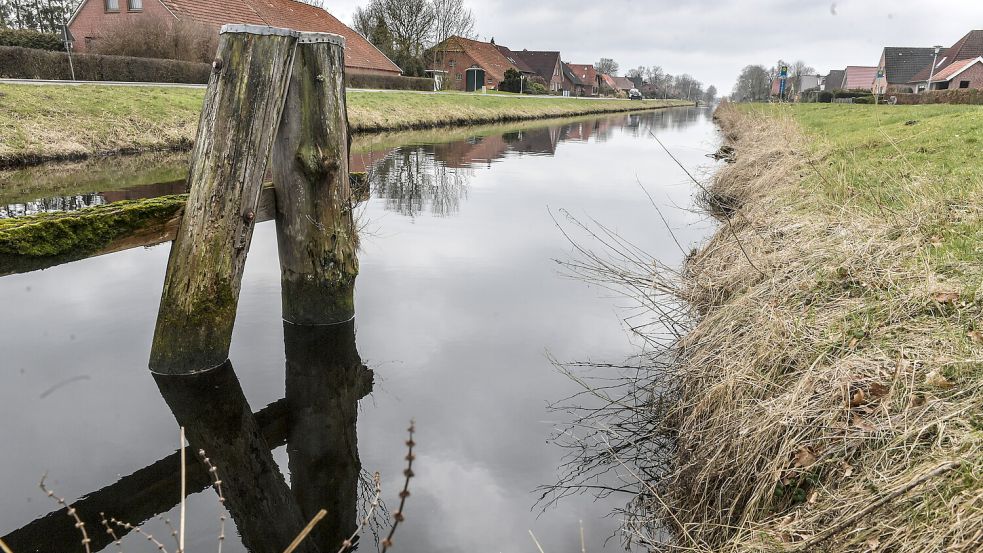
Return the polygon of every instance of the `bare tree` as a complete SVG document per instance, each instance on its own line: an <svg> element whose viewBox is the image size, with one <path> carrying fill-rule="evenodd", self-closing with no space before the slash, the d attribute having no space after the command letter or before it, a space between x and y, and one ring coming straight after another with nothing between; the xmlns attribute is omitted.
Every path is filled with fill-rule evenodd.
<svg viewBox="0 0 983 553"><path fill-rule="evenodd" d="M598 73L613 76L617 76L619 69L619 64L611 58L602 58L594 64Z"/></svg>
<svg viewBox="0 0 983 553"><path fill-rule="evenodd" d="M748 65L742 71L736 83L731 96L731 100L748 102L759 101L763 101L769 98L771 87L771 76L766 68L760 65Z"/></svg>

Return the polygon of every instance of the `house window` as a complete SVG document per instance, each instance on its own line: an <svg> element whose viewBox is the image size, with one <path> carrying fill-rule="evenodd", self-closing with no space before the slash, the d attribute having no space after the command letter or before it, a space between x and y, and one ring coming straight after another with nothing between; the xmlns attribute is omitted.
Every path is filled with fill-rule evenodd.
<svg viewBox="0 0 983 553"><path fill-rule="evenodd" d="M450 60L448 64L448 67L451 68L455 68L457 64L456 65L456 60Z"/></svg>
<svg viewBox="0 0 983 553"><path fill-rule="evenodd" d="M142 0L128 0L127 5L128 3L128 11L142 11L143 7L142 4Z"/></svg>
<svg viewBox="0 0 983 553"><path fill-rule="evenodd" d="M457 73L456 76L456 80L459 81L463 80L463 74L461 73Z"/></svg>
<svg viewBox="0 0 983 553"><path fill-rule="evenodd" d="M120 12L119 0L105 0L105 12Z"/></svg>
<svg viewBox="0 0 983 553"><path fill-rule="evenodd" d="M966 89L970 87L970 81L960 81L959 86L960 89Z"/></svg>

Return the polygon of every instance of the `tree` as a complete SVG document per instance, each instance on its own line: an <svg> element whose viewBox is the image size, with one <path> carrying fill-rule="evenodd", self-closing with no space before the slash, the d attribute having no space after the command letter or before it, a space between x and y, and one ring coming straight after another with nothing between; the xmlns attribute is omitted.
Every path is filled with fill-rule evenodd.
<svg viewBox="0 0 983 553"><path fill-rule="evenodd" d="M353 28L365 37L400 66L405 75L424 76L426 66L425 55L432 54L435 61L438 52L430 49L454 35L468 37L474 36L475 19L471 11L465 8L462 0L371 0L366 6L356 8L353 18Z"/></svg>
<svg viewBox="0 0 983 553"><path fill-rule="evenodd" d="M619 69L619 64L611 58L602 58L594 65L599 74L606 74L612 76L617 76Z"/></svg>
<svg viewBox="0 0 983 553"><path fill-rule="evenodd" d="M703 101L708 104L712 104L716 101L717 97L717 90L714 85L710 85L706 90L703 95Z"/></svg>
<svg viewBox="0 0 983 553"><path fill-rule="evenodd" d="M730 99L734 101L743 102L765 101L770 97L771 84L771 76L766 68L760 65L749 65L744 68L739 76Z"/></svg>
<svg viewBox="0 0 983 553"><path fill-rule="evenodd" d="M0 0L0 28L7 27L15 29L27 29L50 33L59 32L63 23L69 18L76 4L76 0Z"/></svg>

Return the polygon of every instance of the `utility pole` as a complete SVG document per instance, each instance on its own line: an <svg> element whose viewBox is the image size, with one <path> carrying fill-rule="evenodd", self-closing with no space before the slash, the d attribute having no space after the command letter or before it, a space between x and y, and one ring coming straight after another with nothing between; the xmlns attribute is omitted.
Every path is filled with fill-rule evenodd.
<svg viewBox="0 0 983 553"><path fill-rule="evenodd" d="M930 91L933 78L936 67L938 55L943 47L939 45L935 45L934 50L933 63L930 71L930 75L928 80L926 84L927 85L925 91L926 92Z"/></svg>

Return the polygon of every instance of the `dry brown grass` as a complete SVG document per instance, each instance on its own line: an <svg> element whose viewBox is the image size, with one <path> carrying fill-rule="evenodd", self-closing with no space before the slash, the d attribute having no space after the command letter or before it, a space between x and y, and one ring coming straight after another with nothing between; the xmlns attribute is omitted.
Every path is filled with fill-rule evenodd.
<svg viewBox="0 0 983 553"><path fill-rule="evenodd" d="M804 185L804 177L826 169L792 118L725 107L717 115L736 152L736 161L719 173L707 195L712 203L723 198L734 208L728 224L688 264L683 295L700 312L699 320L679 344L681 396L669 414L679 443L671 477L662 483L666 505L680 523L674 528L678 545L716 551L979 551L983 545L983 456L980 337L967 332L979 314L979 306L925 260L924 225L938 213L930 199L875 214L832 201ZM843 177L832 172L819 177L833 180Z"/></svg>
<svg viewBox="0 0 983 553"><path fill-rule="evenodd" d="M689 257L682 274L633 250L630 244L595 224L588 237L595 251L578 246L578 259L564 264L572 275L612 288L639 302L629 327L644 340L645 351L622 366L587 364L561 366L585 391L560 407L576 416L558 440L572 450L559 485L544 489L545 501L584 491L635 496L625 510L625 539L653 550L744 553L761 551L896 552L983 552L983 274L976 237L983 222L979 201L983 181L959 163L942 172L908 153L930 150L950 126L923 121L918 133L875 125L848 138L806 133L798 124L802 111L724 106L716 114L734 157L699 194L705 208L719 218L721 227L709 242ZM921 118L953 115L944 110L918 112ZM882 136L886 148L875 150L869 135ZM840 113L841 123L857 126L852 114Z"/></svg>

